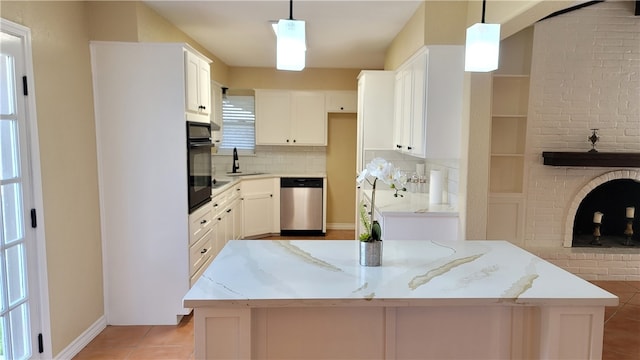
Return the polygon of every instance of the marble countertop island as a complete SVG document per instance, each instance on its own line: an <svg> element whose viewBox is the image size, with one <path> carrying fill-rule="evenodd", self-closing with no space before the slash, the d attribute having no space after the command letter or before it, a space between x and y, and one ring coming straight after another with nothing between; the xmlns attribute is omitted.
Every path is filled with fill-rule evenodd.
<svg viewBox="0 0 640 360"><path fill-rule="evenodd" d="M317 300L330 299L332 304L344 304L350 301L395 301L399 304L479 304L502 303L525 304L594 304L612 306L617 305L617 297L505 241L467 241L451 243L439 243L431 241L388 241L383 243L383 267L363 267L358 264L358 241L304 240L295 241L235 240L228 243L183 300L186 306L249 306L267 301L270 306L290 306L292 302L317 304Z"/></svg>
<svg viewBox="0 0 640 360"><path fill-rule="evenodd" d="M184 297L184 305L195 309L195 358L328 359L377 359L546 358L597 359L601 357L605 307L618 305L617 297L562 269L507 242L501 241L466 241L441 243L433 241L383 241L383 258L381 267L363 267L358 264L359 243L355 241L307 240L230 240L202 276Z"/></svg>

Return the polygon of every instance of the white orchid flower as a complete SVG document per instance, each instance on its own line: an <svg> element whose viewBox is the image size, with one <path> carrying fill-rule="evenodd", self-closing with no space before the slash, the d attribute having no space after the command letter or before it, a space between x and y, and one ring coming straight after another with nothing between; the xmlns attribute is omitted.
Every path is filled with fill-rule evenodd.
<svg viewBox="0 0 640 360"><path fill-rule="evenodd" d="M401 189L405 188L407 181L407 176L405 172L399 169L395 169L394 175L393 178L393 183L396 188L401 190Z"/></svg>
<svg viewBox="0 0 640 360"><path fill-rule="evenodd" d="M357 183L360 184L366 179L368 175L368 171L367 169L363 169L359 174L356 180Z"/></svg>

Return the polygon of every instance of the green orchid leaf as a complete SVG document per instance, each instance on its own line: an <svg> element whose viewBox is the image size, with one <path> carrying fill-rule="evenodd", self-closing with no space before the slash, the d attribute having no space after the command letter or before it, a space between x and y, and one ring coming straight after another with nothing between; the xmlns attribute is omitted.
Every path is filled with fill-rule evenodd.
<svg viewBox="0 0 640 360"><path fill-rule="evenodd" d="M379 223L377 222L379 221L374 221L372 225L371 237L373 241L380 241L381 239L381 228Z"/></svg>

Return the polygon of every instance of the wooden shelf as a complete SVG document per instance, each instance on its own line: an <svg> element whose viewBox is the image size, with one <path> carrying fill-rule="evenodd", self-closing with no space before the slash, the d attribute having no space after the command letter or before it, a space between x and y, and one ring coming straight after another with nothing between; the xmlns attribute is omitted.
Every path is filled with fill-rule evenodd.
<svg viewBox="0 0 640 360"><path fill-rule="evenodd" d="M544 165L559 166L572 166L595 167L627 167L640 168L640 153L621 153L587 152L543 152Z"/></svg>

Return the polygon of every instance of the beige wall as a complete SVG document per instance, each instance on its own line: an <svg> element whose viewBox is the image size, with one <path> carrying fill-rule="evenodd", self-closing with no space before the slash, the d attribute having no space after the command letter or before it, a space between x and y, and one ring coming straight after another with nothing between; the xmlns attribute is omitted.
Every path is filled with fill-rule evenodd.
<svg viewBox="0 0 640 360"><path fill-rule="evenodd" d="M228 77L229 67L214 54L207 50L198 43L153 10L141 2L137 2L137 19L138 41L143 42L182 42L187 43L213 61L211 68L211 79L221 84L227 84L229 81Z"/></svg>
<svg viewBox="0 0 640 360"><path fill-rule="evenodd" d="M138 41L138 36L136 10L136 3L132 1L93 1L88 3L87 9L89 18L89 35L91 40L110 41L123 41L134 42ZM115 27L113 24L119 24Z"/></svg>
<svg viewBox="0 0 640 360"><path fill-rule="evenodd" d="M327 224L355 224L355 175L354 170L356 166L356 134L357 127L356 114L330 113L329 117L328 144L326 154L326 170L328 179L327 208Z"/></svg>
<svg viewBox="0 0 640 360"><path fill-rule="evenodd" d="M49 284L50 316L53 354L60 352L103 315L103 291L96 153L91 74L89 52L89 33L85 2L19 2L1 1L0 6L2 17L31 28L36 102L44 202L43 212L45 229L47 268Z"/></svg>
<svg viewBox="0 0 640 360"><path fill-rule="evenodd" d="M238 89L284 89L307 90L357 90L357 77L360 71L357 69L328 69L306 68L302 71L298 72L284 71L279 71L273 68L231 67L229 71L229 80L228 87Z"/></svg>
<svg viewBox="0 0 640 360"><path fill-rule="evenodd" d="M420 5L411 18L396 37L386 52L384 69L391 70L398 68L401 64L418 50L425 45L464 45L467 22L467 1L425 1Z"/></svg>
<svg viewBox="0 0 640 360"><path fill-rule="evenodd" d="M385 59L384 70L393 70L397 68L408 58L425 44L424 34L425 12L426 4L424 3L418 7L418 8L393 41L385 54Z"/></svg>
<svg viewBox="0 0 640 360"><path fill-rule="evenodd" d="M95 136L90 64L88 42L92 39L134 41L174 41L187 42L214 60L212 75L214 81L237 88L276 88L356 90L358 70L307 69L300 73L283 73L272 69L229 68L212 54L203 50L198 44L141 3L99 3L47 1L4 1L0 1L0 14L4 18L29 27L32 31L34 71L44 199L44 214L47 254L53 354L59 353L103 315L103 301L98 193ZM427 41L442 42L441 34L425 24L427 6L423 4L389 48L384 67L393 70ZM493 19L492 11L505 22L505 32L514 33L554 10L564 7L566 2L548 0L511 2L490 0L488 6L488 19ZM477 21L479 10L467 17L467 24ZM469 146L470 162L474 153L480 153ZM472 180L476 174L470 171L468 175ZM447 33L456 30L447 28Z"/></svg>

